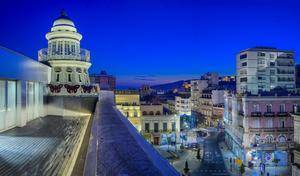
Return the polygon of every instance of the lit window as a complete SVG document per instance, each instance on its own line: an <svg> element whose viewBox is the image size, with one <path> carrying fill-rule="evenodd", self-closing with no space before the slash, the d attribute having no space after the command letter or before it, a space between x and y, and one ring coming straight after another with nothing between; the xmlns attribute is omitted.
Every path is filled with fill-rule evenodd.
<svg viewBox="0 0 300 176"><path fill-rule="evenodd" d="M272 112L272 106L273 105L269 104L267 106L266 104L267 112Z"/></svg>
<svg viewBox="0 0 300 176"><path fill-rule="evenodd" d="M256 112L260 112L260 108L259 104L254 104L253 107L253 111Z"/></svg>
<svg viewBox="0 0 300 176"><path fill-rule="evenodd" d="M167 130L167 123L163 123L163 131L166 132Z"/></svg>
<svg viewBox="0 0 300 176"><path fill-rule="evenodd" d="M285 104L280 104L280 112L285 112Z"/></svg>

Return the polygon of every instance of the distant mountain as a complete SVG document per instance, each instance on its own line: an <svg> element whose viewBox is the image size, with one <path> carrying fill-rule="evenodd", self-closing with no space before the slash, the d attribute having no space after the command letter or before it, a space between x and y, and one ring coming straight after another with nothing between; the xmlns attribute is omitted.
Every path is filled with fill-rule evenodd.
<svg viewBox="0 0 300 176"><path fill-rule="evenodd" d="M190 82L190 80L182 80L178 81L170 83L162 84L151 86L151 89L160 90L162 90L167 91L172 90L176 88L182 88L183 83L186 82Z"/></svg>

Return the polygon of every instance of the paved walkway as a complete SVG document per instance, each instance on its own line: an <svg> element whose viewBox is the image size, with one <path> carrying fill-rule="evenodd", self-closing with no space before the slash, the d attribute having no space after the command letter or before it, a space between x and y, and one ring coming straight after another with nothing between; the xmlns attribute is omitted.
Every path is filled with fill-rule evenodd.
<svg viewBox="0 0 300 176"><path fill-rule="evenodd" d="M239 169L240 168L233 164L232 163L232 167L230 163L230 158L235 158L236 156L229 150L224 142L223 142L219 144L221 149L224 160L226 164L226 166L231 175L236 176L240 176ZM291 175L288 167L266 167L266 171L263 176L267 176L267 172L269 175L270 176L287 176ZM246 172L245 175L248 176L260 176L260 172L259 167L255 167L252 169L247 168L249 167L245 167Z"/></svg>
<svg viewBox="0 0 300 176"><path fill-rule="evenodd" d="M148 176L157 176L164 175L168 176L179 175L179 173L170 165L168 161L161 156L136 130L131 124L114 106L113 94L109 92L102 92L100 95L100 102L98 106L99 113L95 122L98 124L97 133L97 175L105 176L106 175L113 175Z"/></svg>

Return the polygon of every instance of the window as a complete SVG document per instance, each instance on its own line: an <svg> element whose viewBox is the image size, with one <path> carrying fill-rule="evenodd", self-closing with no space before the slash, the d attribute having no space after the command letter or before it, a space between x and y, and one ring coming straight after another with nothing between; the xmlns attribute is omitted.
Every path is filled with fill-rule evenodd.
<svg viewBox="0 0 300 176"><path fill-rule="evenodd" d="M78 76L79 76L79 82L82 82L80 73Z"/></svg>
<svg viewBox="0 0 300 176"><path fill-rule="evenodd" d="M293 113L295 113L300 112L300 108L299 105L295 104L293 106Z"/></svg>
<svg viewBox="0 0 300 176"><path fill-rule="evenodd" d="M272 105L271 104L267 104L266 107L267 111L266 109L267 112L272 112Z"/></svg>
<svg viewBox="0 0 300 176"><path fill-rule="evenodd" d="M265 53L261 52L258 52L258 56L263 57L265 56Z"/></svg>
<svg viewBox="0 0 300 176"><path fill-rule="evenodd" d="M154 113L155 112L151 111L150 110L149 115L154 115Z"/></svg>
<svg viewBox="0 0 300 176"><path fill-rule="evenodd" d="M266 143L272 143L273 141L273 136L269 135L266 137Z"/></svg>
<svg viewBox="0 0 300 176"><path fill-rule="evenodd" d="M71 74L68 74L68 81L71 82Z"/></svg>
<svg viewBox="0 0 300 176"><path fill-rule="evenodd" d="M247 66L247 62L244 62L240 65L244 66Z"/></svg>
<svg viewBox="0 0 300 176"><path fill-rule="evenodd" d="M274 77L270 77L270 81L271 83L275 83L276 82L276 78Z"/></svg>
<svg viewBox="0 0 300 176"><path fill-rule="evenodd" d="M137 117L138 115L138 114L135 110L134 112L134 117Z"/></svg>
<svg viewBox="0 0 300 176"><path fill-rule="evenodd" d="M275 75L275 70L270 70L270 75Z"/></svg>
<svg viewBox="0 0 300 176"><path fill-rule="evenodd" d="M253 107L253 111L256 112L260 112L260 108L259 104L254 104Z"/></svg>
<svg viewBox="0 0 300 176"><path fill-rule="evenodd" d="M158 123L154 123L154 132L158 132L159 130L159 124Z"/></svg>
<svg viewBox="0 0 300 176"><path fill-rule="evenodd" d="M275 66L275 62L270 62L270 66L273 67Z"/></svg>
<svg viewBox="0 0 300 176"><path fill-rule="evenodd" d="M264 65L265 63L265 59L258 59L258 64Z"/></svg>
<svg viewBox="0 0 300 176"><path fill-rule="evenodd" d="M166 132L167 130L167 123L163 123L163 131Z"/></svg>
<svg viewBox="0 0 300 176"><path fill-rule="evenodd" d="M55 41L53 42L52 43L52 55L56 55L57 54L56 49L57 49L56 46L56 41Z"/></svg>
<svg viewBox="0 0 300 176"><path fill-rule="evenodd" d="M10 110L14 110L16 107L16 82L14 81L8 81L7 84L7 108Z"/></svg>
<svg viewBox="0 0 300 176"><path fill-rule="evenodd" d="M245 78L240 78L240 82L247 82L247 77L243 77Z"/></svg>
<svg viewBox="0 0 300 176"><path fill-rule="evenodd" d="M147 115L147 112L145 111L142 112L143 115Z"/></svg>
<svg viewBox="0 0 300 176"><path fill-rule="evenodd" d="M258 119L254 119L256 120L253 120L253 128L260 128L260 124Z"/></svg>
<svg viewBox="0 0 300 176"><path fill-rule="evenodd" d="M62 55L63 47L62 41L58 41L58 54L61 55Z"/></svg>
<svg viewBox="0 0 300 176"><path fill-rule="evenodd" d="M280 104L280 108L279 111L282 112L286 112L285 109L285 104Z"/></svg>
<svg viewBox="0 0 300 176"><path fill-rule="evenodd" d="M157 111L155 115L160 115L161 114L160 111Z"/></svg>
<svg viewBox="0 0 300 176"><path fill-rule="evenodd" d="M273 120L269 118L267 119L266 120L266 128L273 128Z"/></svg>
<svg viewBox="0 0 300 176"><path fill-rule="evenodd" d="M145 123L145 132L149 133L150 132L149 123Z"/></svg>
<svg viewBox="0 0 300 176"><path fill-rule="evenodd" d="M59 74L57 74L56 77L56 82L59 82Z"/></svg>
<svg viewBox="0 0 300 176"><path fill-rule="evenodd" d="M240 56L240 60L247 58L247 54L241 54Z"/></svg>
<svg viewBox="0 0 300 176"><path fill-rule="evenodd" d="M81 73L82 73L82 69L80 68L76 68L76 72Z"/></svg>
<svg viewBox="0 0 300 176"><path fill-rule="evenodd" d="M281 124L280 122L281 126L281 128L285 128L285 121L283 120L281 120Z"/></svg>
<svg viewBox="0 0 300 176"><path fill-rule="evenodd" d="M72 72L74 70L70 67L67 67L66 70L68 72Z"/></svg>
<svg viewBox="0 0 300 176"><path fill-rule="evenodd" d="M54 70L56 72L61 72L61 68L59 67L55 67Z"/></svg>
<svg viewBox="0 0 300 176"><path fill-rule="evenodd" d="M0 101L0 111L4 111L6 108L6 103L5 98L6 100L5 85L6 85L4 80L0 80L0 98L1 96Z"/></svg>
<svg viewBox="0 0 300 176"><path fill-rule="evenodd" d="M172 131L174 132L176 129L176 123L174 122L172 122Z"/></svg>
<svg viewBox="0 0 300 176"><path fill-rule="evenodd" d="M280 135L278 138L278 140L281 144L282 143L286 142L286 137L284 135Z"/></svg>

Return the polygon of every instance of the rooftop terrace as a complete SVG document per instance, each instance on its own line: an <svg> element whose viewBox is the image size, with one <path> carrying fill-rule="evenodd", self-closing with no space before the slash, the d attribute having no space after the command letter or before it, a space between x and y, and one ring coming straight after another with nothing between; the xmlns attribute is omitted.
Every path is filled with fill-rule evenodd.
<svg viewBox="0 0 300 176"><path fill-rule="evenodd" d="M33 176L48 175L62 175L64 168L67 164L66 160L70 159L78 143L83 128L86 123L88 118L80 117L63 118L58 116L47 116L47 117L36 119L32 121L24 127L20 128L15 128L2 133L0 133L0 175L6 176L27 175Z"/></svg>

